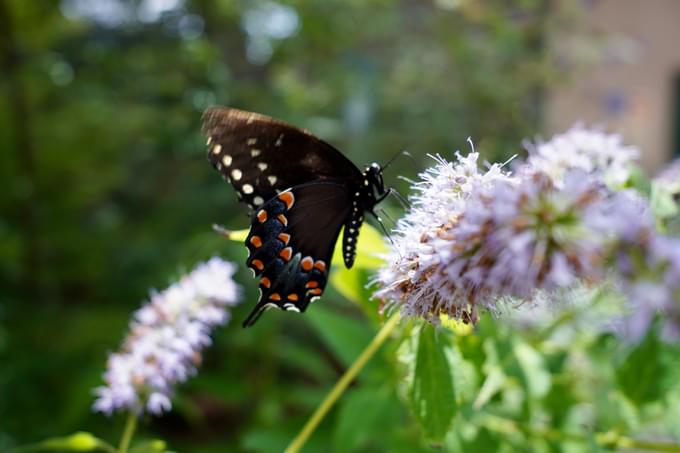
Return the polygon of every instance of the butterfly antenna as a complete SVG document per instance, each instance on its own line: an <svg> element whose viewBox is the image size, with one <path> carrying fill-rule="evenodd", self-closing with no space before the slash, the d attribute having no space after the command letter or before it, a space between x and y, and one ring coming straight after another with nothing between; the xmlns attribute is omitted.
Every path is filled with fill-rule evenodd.
<svg viewBox="0 0 680 453"><path fill-rule="evenodd" d="M398 157L404 156L410 158L417 167L418 163L417 162L409 152L405 150L402 151L397 153L390 158L387 162L387 163L382 166L383 171L387 169Z"/></svg>

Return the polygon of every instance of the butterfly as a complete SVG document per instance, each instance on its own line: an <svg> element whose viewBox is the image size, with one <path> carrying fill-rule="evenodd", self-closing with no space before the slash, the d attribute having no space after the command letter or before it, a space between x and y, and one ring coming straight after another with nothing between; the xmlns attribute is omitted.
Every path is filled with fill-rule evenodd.
<svg viewBox="0 0 680 453"><path fill-rule="evenodd" d="M265 115L225 107L212 107L204 112L202 131L207 136L208 160L235 189L239 200L248 205L253 212L250 230L245 242L249 254L246 263L259 280L260 299L244 322L243 327L252 326L266 309L274 307L289 311L304 312L309 304L321 296L327 283L333 251L340 232L344 227L342 247L344 264L351 269L356 255L356 243L365 213L375 215L374 207L392 192L384 185L381 165L373 163L362 172L338 150L309 132Z"/></svg>

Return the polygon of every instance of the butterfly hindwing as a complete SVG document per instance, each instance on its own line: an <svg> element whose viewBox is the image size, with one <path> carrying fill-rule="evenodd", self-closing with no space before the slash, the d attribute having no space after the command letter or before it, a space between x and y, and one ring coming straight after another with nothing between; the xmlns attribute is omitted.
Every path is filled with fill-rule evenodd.
<svg viewBox="0 0 680 453"><path fill-rule="evenodd" d="M205 112L203 118L203 131L208 140L208 157L213 166L235 187L239 199L255 210L283 190L313 181L334 178L361 181L361 173L344 155L327 143L317 138L308 132L264 115L229 108L213 107Z"/></svg>
<svg viewBox="0 0 680 453"><path fill-rule="evenodd" d="M260 279L259 284L261 294L257 304L243 325L252 325L265 309L275 306L285 310L304 311L312 299L321 295L327 282L334 247L341 228L350 214L347 185L329 181L304 184L283 192L269 200L254 213L250 232L246 240L249 253L247 264Z"/></svg>

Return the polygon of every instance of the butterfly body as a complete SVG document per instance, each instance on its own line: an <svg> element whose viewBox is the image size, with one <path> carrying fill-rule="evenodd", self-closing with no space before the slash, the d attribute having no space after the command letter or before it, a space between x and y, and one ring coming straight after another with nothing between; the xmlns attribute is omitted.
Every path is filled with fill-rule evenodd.
<svg viewBox="0 0 680 453"><path fill-rule="evenodd" d="M338 150L308 132L266 116L234 109L214 107L207 110L203 118L203 132L208 136L208 157L210 162L235 189L240 200L253 210L250 232L245 242L249 252L247 264L259 279L260 299L243 326L251 326L267 308L275 307L290 311L303 312L311 302L322 294L329 274L333 250L340 231L344 228L342 249L344 264L350 269L355 259L357 237L366 212L373 214L374 206L387 195L379 165L373 163L362 172Z"/></svg>

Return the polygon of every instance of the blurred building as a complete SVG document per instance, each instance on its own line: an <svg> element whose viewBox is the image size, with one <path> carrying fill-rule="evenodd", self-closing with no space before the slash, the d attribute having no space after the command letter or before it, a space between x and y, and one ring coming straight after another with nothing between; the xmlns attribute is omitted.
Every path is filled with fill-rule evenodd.
<svg viewBox="0 0 680 453"><path fill-rule="evenodd" d="M564 85L549 94L547 131L551 133L563 131L579 119L590 124L601 124L610 131L621 132L627 143L638 146L642 154L642 164L649 172L657 172L667 161L680 156L680 0L590 0L585 2L586 14L576 21L577 32L558 32L551 46L571 71L576 67L573 77Z"/></svg>

